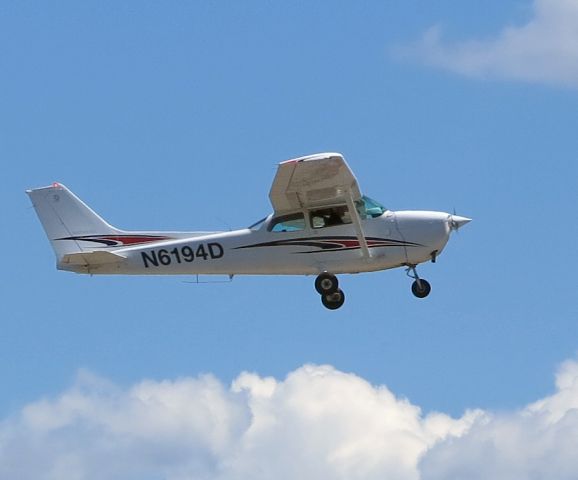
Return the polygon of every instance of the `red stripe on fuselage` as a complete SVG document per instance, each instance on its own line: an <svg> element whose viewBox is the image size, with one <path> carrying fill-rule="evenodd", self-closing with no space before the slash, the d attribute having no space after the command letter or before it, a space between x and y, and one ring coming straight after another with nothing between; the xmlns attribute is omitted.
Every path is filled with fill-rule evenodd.
<svg viewBox="0 0 578 480"><path fill-rule="evenodd" d="M105 240L109 240L117 242L122 245L133 245L138 244L147 243L171 239L171 237L159 236L129 236L131 235L123 236L118 236L110 235L112 236L107 236L93 237L96 238L100 238Z"/></svg>

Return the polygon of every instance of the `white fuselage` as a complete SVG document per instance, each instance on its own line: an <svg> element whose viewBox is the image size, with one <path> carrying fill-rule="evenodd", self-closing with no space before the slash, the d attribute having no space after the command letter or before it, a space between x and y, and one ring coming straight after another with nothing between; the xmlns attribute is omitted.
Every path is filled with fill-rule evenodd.
<svg viewBox="0 0 578 480"><path fill-rule="evenodd" d="M244 229L228 232L192 233L138 232L143 238L147 236L163 235L166 240L151 240L132 246L101 246L102 249L124 257L123 261L95 266L59 264L60 269L93 274L148 274L157 275L180 274L184 275L199 274L273 274L314 275L326 271L336 274L383 270L406 265L416 265L430 260L441 253L447 242L451 231L448 213L427 211L387 211L381 217L362 219L362 227L367 243L369 255L364 254L352 225L346 224L316 229L308 225L304 230L277 232L268 230L270 217L257 229Z"/></svg>

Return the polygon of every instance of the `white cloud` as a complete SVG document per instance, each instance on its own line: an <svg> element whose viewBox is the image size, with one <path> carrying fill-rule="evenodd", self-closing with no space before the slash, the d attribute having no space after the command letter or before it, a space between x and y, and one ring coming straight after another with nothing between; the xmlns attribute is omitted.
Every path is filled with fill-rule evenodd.
<svg viewBox="0 0 578 480"><path fill-rule="evenodd" d="M458 42L447 42L443 40L439 26L433 27L426 32L420 42L409 48L403 49L402 53L414 56L431 65L444 68L462 74L477 77L514 79L532 82L578 87L578 0L534 0L532 7L533 17L523 26L507 26L495 38L487 40L469 40Z"/></svg>
<svg viewBox="0 0 578 480"><path fill-rule="evenodd" d="M578 457L577 453L578 427L578 364L574 362L566 362L559 370L556 381L557 392L553 395L538 401L517 412L490 416L481 422L476 422L467 433L458 439L442 441L431 449L422 461L423 480L459 478L500 480L505 479L562 479L575 480L578 476Z"/></svg>
<svg viewBox="0 0 578 480"><path fill-rule="evenodd" d="M578 362L566 362L558 372L555 393L517 411L498 414L473 410L456 419L442 413L423 415L419 407L395 395L384 386L373 386L358 376L341 372L329 366L305 366L289 374L283 381L243 372L228 388L211 375L167 381L145 381L125 389L83 372L73 387L53 399L43 399L27 406L17 415L0 423L0 479L68 480L149 479L183 480L188 479L378 479L423 480L434 479L578 478L578 457L575 452L578 435Z"/></svg>

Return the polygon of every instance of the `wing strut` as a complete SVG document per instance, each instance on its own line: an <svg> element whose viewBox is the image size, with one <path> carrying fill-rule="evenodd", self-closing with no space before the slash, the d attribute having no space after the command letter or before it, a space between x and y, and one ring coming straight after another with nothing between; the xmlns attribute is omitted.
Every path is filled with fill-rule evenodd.
<svg viewBox="0 0 578 480"><path fill-rule="evenodd" d="M346 201L353 223L359 243L361 248L362 254L364 258L369 259L371 256L368 246L361 224L361 220L353 199L353 194L349 188L345 197Z"/></svg>

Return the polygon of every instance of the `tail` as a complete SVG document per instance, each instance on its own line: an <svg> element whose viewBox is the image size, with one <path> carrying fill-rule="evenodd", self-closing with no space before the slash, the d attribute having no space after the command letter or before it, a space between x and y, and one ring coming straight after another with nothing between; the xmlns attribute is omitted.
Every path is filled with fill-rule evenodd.
<svg viewBox="0 0 578 480"><path fill-rule="evenodd" d="M97 214L62 184L55 183L50 186L25 191L29 196L56 255L59 265L65 255L75 254L94 250L99 247L105 247L116 246L119 242L115 239L123 232L110 225Z"/></svg>

